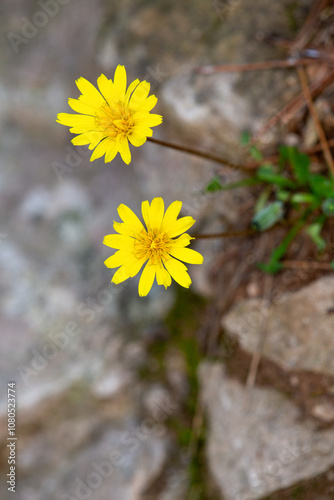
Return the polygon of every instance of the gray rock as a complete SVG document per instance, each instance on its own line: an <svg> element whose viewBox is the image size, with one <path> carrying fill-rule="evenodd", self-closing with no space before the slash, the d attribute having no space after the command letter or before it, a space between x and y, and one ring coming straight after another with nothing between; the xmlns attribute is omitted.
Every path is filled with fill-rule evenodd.
<svg viewBox="0 0 334 500"><path fill-rule="evenodd" d="M145 423L128 418L124 424L114 428L104 428L99 430L98 418L93 418L80 421L70 421L61 428L57 428L57 437L58 445L48 436L41 436L30 440L22 454L21 474L29 470L29 476L25 482L25 491L19 491L18 500L26 500L26 491L30 491L31 496L34 500L55 499L68 500L91 497L97 500L103 500L107 498L111 500L140 500L141 494L160 472L166 458L167 448L165 438L154 433L154 429L148 427ZM42 443L47 443L52 448L53 460L51 465L50 460L50 453L43 449ZM66 461L61 461L64 451L66 451ZM38 469L44 473L35 474ZM68 448L68 441L72 446ZM81 446L85 442L85 447Z"/></svg>
<svg viewBox="0 0 334 500"><path fill-rule="evenodd" d="M224 499L229 500L256 500L277 490L291 485L301 480L310 478L325 471L334 464L334 429L319 431L313 421L300 421L298 411L295 406L282 395L270 389L260 389L256 387L249 393L247 389L237 381L228 378L225 374L223 364L206 362L200 366L199 375L201 386L201 399L208 416L208 436L206 452L210 472Z"/></svg>
<svg viewBox="0 0 334 500"><path fill-rule="evenodd" d="M222 324L227 334L239 340L243 349L251 353L257 352L263 342L263 355L271 359L286 369L300 369L316 371L334 375L334 315L327 312L334 304L334 276L328 276L319 279L298 291L293 293L287 293L275 298L272 305L268 308L268 304L261 299L250 299L242 301L223 317Z"/></svg>
<svg viewBox="0 0 334 500"><path fill-rule="evenodd" d="M104 374L100 379L96 380L92 387L92 393L99 399L109 399L117 394L121 391L125 389L133 380L133 375L127 370L126 370L121 366L116 366Z"/></svg>

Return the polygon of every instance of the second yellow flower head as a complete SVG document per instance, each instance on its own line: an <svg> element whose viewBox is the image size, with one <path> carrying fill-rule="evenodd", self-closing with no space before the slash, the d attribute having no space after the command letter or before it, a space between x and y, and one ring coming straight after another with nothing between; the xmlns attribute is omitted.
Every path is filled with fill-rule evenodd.
<svg viewBox="0 0 334 500"><path fill-rule="evenodd" d="M166 289L171 283L171 277L182 286L188 288L191 283L187 268L183 263L200 264L204 261L202 255L194 250L186 248L193 238L187 234L183 234L194 224L195 220L189 216L178 218L182 205L181 201L174 201L164 213L164 203L162 198L154 198L150 205L148 201L142 202L142 214L146 227L129 207L123 204L118 207L118 213L123 222L114 222L114 229L119 234L112 234L105 236L103 243L108 246L117 249L116 253L107 259L104 264L110 268L118 268L113 277L112 282L118 284L137 274L145 264L139 283L139 296L146 296L149 292L156 277L158 285L163 285Z"/></svg>

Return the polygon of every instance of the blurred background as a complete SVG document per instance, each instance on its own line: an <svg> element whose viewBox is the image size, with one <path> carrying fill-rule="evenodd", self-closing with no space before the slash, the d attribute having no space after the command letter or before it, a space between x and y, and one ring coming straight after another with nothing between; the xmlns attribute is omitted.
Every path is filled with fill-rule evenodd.
<svg viewBox="0 0 334 500"><path fill-rule="evenodd" d="M190 266L192 288L183 291L176 283L166 291L155 285L147 298L138 298L136 277L116 287L110 283L113 271L103 265L111 250L102 245L104 235L112 233L119 203L125 203L139 214L141 201L162 195L166 206L176 199L184 202L182 214L195 217L194 233L222 231L238 223L244 193L203 194L203 188L218 170L215 163L150 143L132 150L132 162L128 167L118 157L107 165L102 158L90 163L87 147L73 147L68 129L54 122L58 112L69 112L67 97L78 98L75 80L82 75L94 84L102 72L111 79L118 63L126 66L129 81L146 78L159 101L154 111L163 115L164 123L154 129L154 137L202 149L237 162L242 157L239 136L244 129L254 133L295 93L296 75L282 71L201 75L194 72L200 65L250 62L281 58L284 49L266 41L268 37L293 38L311 10L312 0L275 2L243 0L95 0L2 0L0 8L1 45L0 118L0 273L1 430L2 440L1 455L2 499L13 498L7 488L7 382L16 381L17 415L17 481L15 498L19 500L204 500L245 500L259 497L326 471L334 462L333 454L324 444L334 442L332 429L321 437L311 424L296 424L296 411L277 393L269 400L256 394L258 413L247 426L242 419L247 412L238 382L226 382L223 395L224 363L217 362L218 350L206 358L200 348L212 317L210 305L216 297L213 279L225 248L222 240L200 240L193 246L205 256L204 266ZM262 424L266 436L257 450L248 435L256 436ZM276 422L277 435L269 425L279 412L288 420ZM235 171L219 169L226 181L234 180ZM230 293L227 281L218 299L223 301ZM309 450L313 442L321 443L313 456ZM286 462L280 458L285 450L289 457ZM280 128L273 139L280 141ZM269 406L274 414L264 416Z"/></svg>

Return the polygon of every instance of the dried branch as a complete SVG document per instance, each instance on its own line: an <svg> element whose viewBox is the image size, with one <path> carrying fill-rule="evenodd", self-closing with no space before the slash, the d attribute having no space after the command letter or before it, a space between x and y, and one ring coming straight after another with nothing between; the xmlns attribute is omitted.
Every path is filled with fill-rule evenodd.
<svg viewBox="0 0 334 500"><path fill-rule="evenodd" d="M318 114L313 102L308 83L306 73L304 68L297 68L297 70L301 85L304 97L306 101L311 115L314 122L317 133L322 147L323 153L331 173L334 178L334 163L332 155L322 126L320 122Z"/></svg>

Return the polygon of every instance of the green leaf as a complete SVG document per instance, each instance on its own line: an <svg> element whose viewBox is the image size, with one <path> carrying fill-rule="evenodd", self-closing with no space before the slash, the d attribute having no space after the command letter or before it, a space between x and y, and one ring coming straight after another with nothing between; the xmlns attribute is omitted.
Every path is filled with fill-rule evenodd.
<svg viewBox="0 0 334 500"><path fill-rule="evenodd" d="M332 262L331 260L330 267L334 269L334 259Z"/></svg>
<svg viewBox="0 0 334 500"><path fill-rule="evenodd" d="M277 173L275 167L271 165L264 165L259 167L256 171L256 177L260 180L268 183L275 184L279 186L293 189L297 187L296 183L289 179Z"/></svg>
<svg viewBox="0 0 334 500"><path fill-rule="evenodd" d="M240 142L241 146L245 146L249 144L251 139L251 134L247 131L243 131L241 134L240 138Z"/></svg>
<svg viewBox="0 0 334 500"><path fill-rule="evenodd" d="M255 229L259 231L264 231L269 228L276 224L278 221L282 219L284 212L284 203L280 201L276 201L271 203L264 207L254 215L251 222L251 226Z"/></svg>
<svg viewBox="0 0 334 500"><path fill-rule="evenodd" d="M334 196L334 181L320 174L313 174L309 176L309 184L312 192L317 196L323 198L329 198Z"/></svg>
<svg viewBox="0 0 334 500"><path fill-rule="evenodd" d="M290 146L282 146L280 149L280 157L281 163L288 162L290 165L293 172L294 176L298 183L302 185L306 185L308 181L309 175L310 158L305 154L301 153L296 147Z"/></svg>
<svg viewBox="0 0 334 500"><path fill-rule="evenodd" d="M278 272L283 269L284 266L279 262L277 261L270 261L268 264L260 263L257 264L257 267L263 271L269 274L274 274Z"/></svg>
<svg viewBox="0 0 334 500"><path fill-rule="evenodd" d="M280 188L276 194L276 197L279 201L286 202L288 201L291 195L289 192L281 189Z"/></svg>
<svg viewBox="0 0 334 500"><path fill-rule="evenodd" d="M275 248L270 257L268 264L260 264L259 267L266 272L271 273L275 273L282 269L283 265L279 262L285 254L289 246L293 240L305 224L305 221L310 212L310 209L307 209L290 230L285 237L279 246Z"/></svg>
<svg viewBox="0 0 334 500"><path fill-rule="evenodd" d="M259 183L259 180L254 177L249 177L233 183L226 184L222 184L220 178L217 176L215 176L206 187L205 190L207 192L213 192L223 190L228 190L237 188L245 186L249 186L254 185Z"/></svg>
<svg viewBox="0 0 334 500"><path fill-rule="evenodd" d="M250 147L250 153L254 160L259 161L263 160L263 156L256 146L254 146L254 145Z"/></svg>
<svg viewBox="0 0 334 500"><path fill-rule="evenodd" d="M296 193L291 196L291 202L300 204L305 203L315 203L317 202L317 198L313 195L310 193Z"/></svg>
<svg viewBox="0 0 334 500"><path fill-rule="evenodd" d="M324 220L325 219L323 219L309 225L305 230L315 244L317 246L318 250L324 250L326 247L326 242L320 235L323 226Z"/></svg>
<svg viewBox="0 0 334 500"><path fill-rule="evenodd" d="M215 175L212 179L207 185L205 188L205 191L208 192L213 192L221 190L223 187L220 180L219 176Z"/></svg>
<svg viewBox="0 0 334 500"><path fill-rule="evenodd" d="M326 198L322 204L322 210L324 214L330 217L330 216L334 216L334 198Z"/></svg>
<svg viewBox="0 0 334 500"><path fill-rule="evenodd" d="M254 212L255 214L257 213L264 208L269 199L270 195L271 195L272 187L269 185L264 188L260 194L257 200L254 208Z"/></svg>

